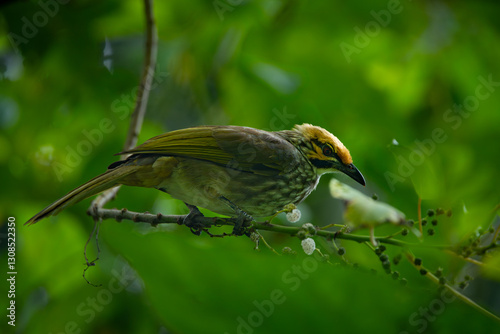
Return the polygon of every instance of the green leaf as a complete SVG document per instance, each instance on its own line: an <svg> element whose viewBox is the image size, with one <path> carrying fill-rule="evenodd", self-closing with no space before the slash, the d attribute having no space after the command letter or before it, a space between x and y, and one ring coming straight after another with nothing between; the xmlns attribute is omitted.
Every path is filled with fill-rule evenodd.
<svg viewBox="0 0 500 334"><path fill-rule="evenodd" d="M353 188L334 179L330 180L330 189L331 195L335 198L345 200L347 205L344 215L345 220L353 225L362 227L371 226L387 223L400 224L405 221L405 215L397 209L383 202L376 201Z"/></svg>

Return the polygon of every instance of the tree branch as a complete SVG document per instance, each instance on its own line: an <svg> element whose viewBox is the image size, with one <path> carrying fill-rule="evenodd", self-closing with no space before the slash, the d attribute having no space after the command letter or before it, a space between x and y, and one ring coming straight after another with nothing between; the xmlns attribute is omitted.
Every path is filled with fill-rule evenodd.
<svg viewBox="0 0 500 334"><path fill-rule="evenodd" d="M125 142L123 150L126 151L136 146L139 134L141 130L145 113L146 113L149 96L156 66L157 52L157 45L158 37L153 12L153 0L144 0L146 23L146 34L145 57L141 80L139 85L135 107L131 119L128 133ZM120 185L102 192L91 204L89 210L95 211L94 217L98 216L96 212L117 195ZM122 155L121 158L125 159L128 155Z"/></svg>
<svg viewBox="0 0 500 334"><path fill-rule="evenodd" d="M142 125L144 116L146 112L150 92L156 66L158 36L153 13L153 0L145 0L146 34L146 47L144 67L141 80L137 94L137 98L135 108L132 115L128 133L124 146L124 150L128 150L136 146L138 138ZM122 156L123 160L127 156Z"/></svg>
<svg viewBox="0 0 500 334"><path fill-rule="evenodd" d="M100 208L96 211L87 211L91 216L103 219L113 219L119 222L123 220L130 220L137 223L147 223L155 227L160 224L172 224L185 225L184 220L188 215L164 215L160 213L155 215L147 212L141 213L130 211L126 209L108 209ZM264 230L278 233L282 233L294 236L303 229L302 226L288 226L272 224L268 222L263 222L251 221L251 228L258 230ZM332 231L316 229L316 235L330 239L340 239L354 241L359 243L370 242L370 236L345 233L337 231ZM404 248L412 247L423 248L452 249L452 246L442 245L431 245L420 243L410 243L389 237L374 237L380 243L390 244ZM216 226L230 226L235 224L237 218L211 217L198 217L196 221L200 228L206 229Z"/></svg>

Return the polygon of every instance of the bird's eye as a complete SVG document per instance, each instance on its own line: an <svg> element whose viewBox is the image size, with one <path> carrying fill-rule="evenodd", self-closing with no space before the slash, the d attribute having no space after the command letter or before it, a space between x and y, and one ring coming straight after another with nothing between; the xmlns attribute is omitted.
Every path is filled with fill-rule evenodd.
<svg viewBox="0 0 500 334"><path fill-rule="evenodd" d="M331 147L328 145L324 145L322 149L322 153L326 156L332 156L333 152Z"/></svg>

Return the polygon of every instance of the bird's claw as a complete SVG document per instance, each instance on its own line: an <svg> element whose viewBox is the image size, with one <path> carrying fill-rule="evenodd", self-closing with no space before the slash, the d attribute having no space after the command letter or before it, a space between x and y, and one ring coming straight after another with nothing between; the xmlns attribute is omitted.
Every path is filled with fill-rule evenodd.
<svg viewBox="0 0 500 334"><path fill-rule="evenodd" d="M189 227L191 232L196 235L199 236L203 230L205 226L204 225L200 220L201 218L205 217L199 210L196 206L191 205L187 203L185 203L187 207L188 207L190 211L188 215L187 214L183 221L183 225Z"/></svg>
<svg viewBox="0 0 500 334"><path fill-rule="evenodd" d="M224 196L219 196L220 200L227 204L228 206L232 208L237 215L235 223L232 234L238 236L245 235L249 236L250 232L247 231L247 227L249 227L251 221L254 221L254 218Z"/></svg>
<svg viewBox="0 0 500 334"><path fill-rule="evenodd" d="M234 227L232 233L234 235L239 236L243 235L250 236L250 231L249 233L248 228L250 225L250 221L251 223L254 219L252 216L247 213L243 211L240 211L238 216L236 219Z"/></svg>

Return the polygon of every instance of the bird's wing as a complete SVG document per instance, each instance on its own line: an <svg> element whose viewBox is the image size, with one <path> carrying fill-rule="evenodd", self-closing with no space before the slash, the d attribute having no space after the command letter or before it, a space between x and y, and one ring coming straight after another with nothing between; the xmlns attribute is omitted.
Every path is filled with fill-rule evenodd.
<svg viewBox="0 0 500 334"><path fill-rule="evenodd" d="M153 154L191 158L209 161L233 169L264 175L278 175L283 172L288 172L297 167L300 157L300 152L290 143L281 137L271 132L246 127L232 126L201 126L173 131L152 138L135 148L119 153L142 154Z"/></svg>

